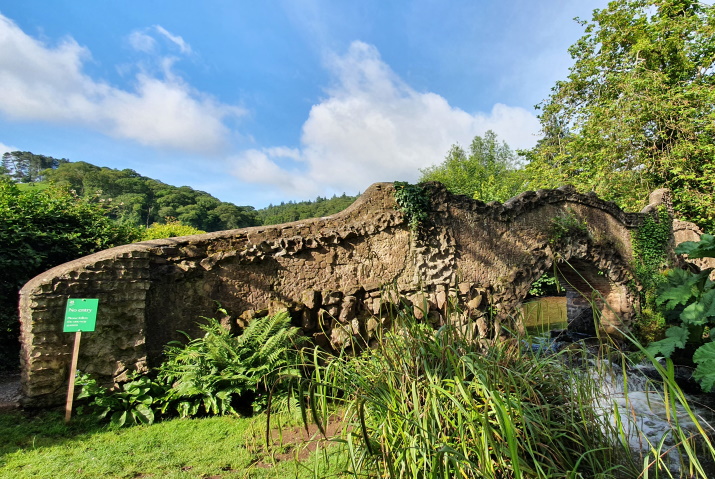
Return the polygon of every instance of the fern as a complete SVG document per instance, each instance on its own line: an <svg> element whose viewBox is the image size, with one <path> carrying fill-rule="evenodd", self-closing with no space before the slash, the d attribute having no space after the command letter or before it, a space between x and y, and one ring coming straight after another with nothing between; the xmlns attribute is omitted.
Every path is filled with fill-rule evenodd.
<svg viewBox="0 0 715 479"><path fill-rule="evenodd" d="M205 332L204 337L193 339L185 346L171 345L165 350L167 359L159 369L159 378L173 385L165 399L164 409L173 408L183 417L197 415L201 409L207 414L221 414L236 413L234 405L237 399L253 396L253 409L258 410L265 406L265 397L268 389L284 371L296 372L297 353L295 348L300 342L299 329L291 326L289 315L285 312L252 321L239 337L232 335L214 318L204 318L207 322L200 327ZM284 387L285 391L278 390L279 395L289 389Z"/></svg>

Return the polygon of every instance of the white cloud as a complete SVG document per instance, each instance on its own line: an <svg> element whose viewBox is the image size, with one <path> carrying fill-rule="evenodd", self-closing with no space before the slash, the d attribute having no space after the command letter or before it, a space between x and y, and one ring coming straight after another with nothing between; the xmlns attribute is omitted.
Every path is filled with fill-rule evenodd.
<svg viewBox="0 0 715 479"><path fill-rule="evenodd" d="M20 150L17 147L9 146L1 142L0 143L0 156L1 156L5 153L7 153Z"/></svg>
<svg viewBox="0 0 715 479"><path fill-rule="evenodd" d="M83 63L91 57L89 51L70 38L65 39L53 48L27 35L9 19L0 14L0 84L4 90L0 98L0 112L11 119L81 124L118 138L129 139L145 145L199 152L218 151L226 144L229 131L224 122L226 118L241 116L246 112L239 107L222 104L217 100L192 88L171 72L171 59L164 59L164 78L156 78L143 74L137 74L134 91L123 90L91 78L83 72ZM139 35L134 36L134 47L149 49L150 42Z"/></svg>
<svg viewBox="0 0 715 479"><path fill-rule="evenodd" d="M281 156L275 154L275 150L269 149L261 151L261 150L252 149L244 152L236 159L232 173L248 182L273 185L285 191L302 191L305 189L300 176L295 170L291 171L282 168L274 161Z"/></svg>
<svg viewBox="0 0 715 479"><path fill-rule="evenodd" d="M129 35L128 39L130 44L135 50L140 51L146 53L151 53L155 51L156 46L156 42L153 37L144 33L140 31L134 31Z"/></svg>
<svg viewBox="0 0 715 479"><path fill-rule="evenodd" d="M279 155L276 148L246 151L233 159L238 165L233 172L243 181L267 184L281 188L285 193L300 197L308 197L317 194L364 191L372 182L402 180L414 181L420 176L419 169L441 162L452 144L468 145L473 137L490 129L514 149L533 146L539 127L537 119L530 111L497 103L490 112L471 114L451 105L440 95L429 92L417 92L404 82L382 60L374 47L361 42L353 42L346 55L331 57L328 66L336 81L328 91L328 98L313 106L303 127L299 159L301 164L290 165L278 160L279 156L296 159L295 155Z"/></svg>
<svg viewBox="0 0 715 479"><path fill-rule="evenodd" d="M162 35L167 39L179 47L181 53L186 54L191 54L192 50L189 44L185 42L182 36L174 35L158 24L153 27Z"/></svg>

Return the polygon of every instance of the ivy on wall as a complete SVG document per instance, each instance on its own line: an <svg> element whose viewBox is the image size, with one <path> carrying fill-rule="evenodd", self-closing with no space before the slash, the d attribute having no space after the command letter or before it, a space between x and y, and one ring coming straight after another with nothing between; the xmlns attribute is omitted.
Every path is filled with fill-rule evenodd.
<svg viewBox="0 0 715 479"><path fill-rule="evenodd" d="M651 288L655 287L662 268L667 266L668 256L668 250L672 229L672 220L666 208L659 207L656 216L646 216L643 223L633 234L633 243L635 262L635 273L638 280L644 288Z"/></svg>
<svg viewBox="0 0 715 479"><path fill-rule="evenodd" d="M406 182L394 181L395 195L395 199L401 212L406 216L409 226L412 231L417 231L422 223L428 218L429 201L430 200L428 191L421 185L413 185Z"/></svg>
<svg viewBox="0 0 715 479"><path fill-rule="evenodd" d="M660 284L664 282L663 269L668 266L668 249L672 232L672 219L665 207L660 207L655 215L645 217L643 224L632 234L632 241L634 257L634 272L639 288L638 292L641 308L638 316L634 325L634 332L640 341L646 344L662 338L665 331L665 319L656 303L656 291Z"/></svg>

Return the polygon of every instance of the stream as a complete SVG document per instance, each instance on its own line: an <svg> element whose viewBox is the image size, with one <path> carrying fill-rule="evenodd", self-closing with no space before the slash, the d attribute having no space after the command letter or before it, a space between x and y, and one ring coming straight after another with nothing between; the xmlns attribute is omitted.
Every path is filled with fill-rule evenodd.
<svg viewBox="0 0 715 479"><path fill-rule="evenodd" d="M619 440L627 442L638 464L651 463L657 455L661 456L675 477L687 470L687 460L680 455L677 445L683 439L677 435L677 425L691 438L699 437L703 444L702 433L715 442L715 394L683 394L685 405L676 399L677 395L663 386L662 376L654 365L648 362L624 367L620 362L614 363L597 356L598 344L587 346L584 342L583 349L592 351L580 365L595 382L598 391L593 399L596 408L611 427L622 430ZM553 339L550 331L563 329L567 326L566 311L566 299L562 297L545 297L525 304L523 308L524 318L532 349L546 351L558 351L565 344ZM708 468L706 477L715 479L715 464L711 455L698 454L704 467ZM688 387L692 370L679 367L676 372ZM703 477L697 475L693 476L684 474L680 477Z"/></svg>

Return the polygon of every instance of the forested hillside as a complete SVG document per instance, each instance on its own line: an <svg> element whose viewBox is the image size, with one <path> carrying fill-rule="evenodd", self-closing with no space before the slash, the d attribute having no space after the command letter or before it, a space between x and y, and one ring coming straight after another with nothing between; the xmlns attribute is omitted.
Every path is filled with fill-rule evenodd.
<svg viewBox="0 0 715 479"><path fill-rule="evenodd" d="M257 210L250 206L239 206L219 200L206 192L195 190L187 186L176 187L141 175L130 169L118 170L82 162L74 162L26 152L15 151L3 155L2 173L18 183L40 185L51 184L72 192L81 198L92 198L96 201L104 203L106 214L111 218L121 223L140 227L177 222L204 231L216 231L268 224L276 224L315 217L327 216L343 210L354 201L357 197L344 195L329 198L317 197L315 201L287 202Z"/></svg>
<svg viewBox="0 0 715 479"><path fill-rule="evenodd" d="M54 169L44 171L43 178L47 181L74 191L81 197L96 197L100 201L109 203L108 214L114 219L120 222L140 226L149 226L154 223L164 223L169 218L174 218L184 224L206 231L215 231L239 228L258 224L253 207L236 205L221 201L206 192L195 190L187 186L175 187L151 178L145 177L130 169L119 170L97 166L84 162L64 162Z"/></svg>
<svg viewBox="0 0 715 479"><path fill-rule="evenodd" d="M343 210L349 206L356 200L357 196L348 196L344 193L340 196L334 196L329 199L318 196L315 201L308 201L281 203L280 205L271 205L255 212L261 223L265 225L277 224L311 218L328 216Z"/></svg>

